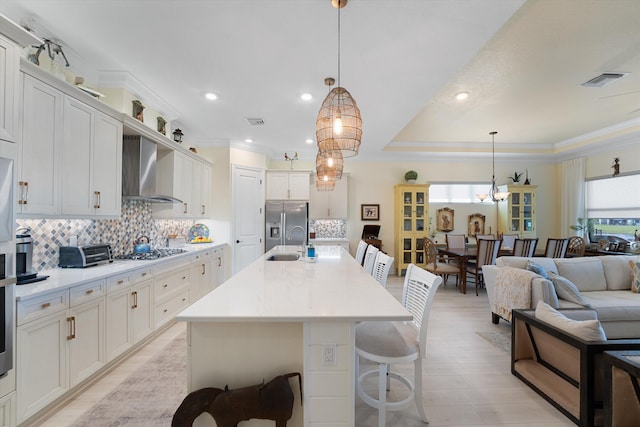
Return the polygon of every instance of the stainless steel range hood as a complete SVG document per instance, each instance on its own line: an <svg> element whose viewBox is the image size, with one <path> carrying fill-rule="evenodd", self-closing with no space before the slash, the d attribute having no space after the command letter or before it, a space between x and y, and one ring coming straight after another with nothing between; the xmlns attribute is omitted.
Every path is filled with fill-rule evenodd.
<svg viewBox="0 0 640 427"><path fill-rule="evenodd" d="M122 198L130 200L139 200L156 203L182 203L184 202L174 197L157 194L156 189L156 177L157 147L156 143L142 136L131 136L127 135L123 137L123 156L122 171L123 175L122 184Z"/></svg>

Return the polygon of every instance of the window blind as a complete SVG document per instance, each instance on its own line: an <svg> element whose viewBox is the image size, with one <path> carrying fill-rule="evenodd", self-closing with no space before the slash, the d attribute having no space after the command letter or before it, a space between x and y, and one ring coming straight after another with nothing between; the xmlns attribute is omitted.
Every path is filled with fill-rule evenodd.
<svg viewBox="0 0 640 427"><path fill-rule="evenodd" d="M586 196L587 218L636 218L640 217L640 174L622 176L586 181Z"/></svg>

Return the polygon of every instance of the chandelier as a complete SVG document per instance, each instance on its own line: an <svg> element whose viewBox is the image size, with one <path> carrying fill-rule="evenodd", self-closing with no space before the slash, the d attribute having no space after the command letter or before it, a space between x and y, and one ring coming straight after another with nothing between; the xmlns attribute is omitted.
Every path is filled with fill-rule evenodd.
<svg viewBox="0 0 640 427"><path fill-rule="evenodd" d="M475 195L482 202L488 198L494 202L504 201L509 197L510 193L508 192L500 192L496 184L495 175L495 136L497 133L497 131L493 131L489 133L492 137L492 184L488 194L484 193Z"/></svg>
<svg viewBox="0 0 640 427"><path fill-rule="evenodd" d="M319 151L331 151L340 150L345 158L357 155L361 141L362 131L362 122L359 109L356 102L348 91L340 85L340 9L347 4L347 0L332 0L332 5L338 9L338 72L337 87L331 89L321 106L316 123L316 135ZM335 82L334 78L329 77L325 79L325 85L332 86Z"/></svg>

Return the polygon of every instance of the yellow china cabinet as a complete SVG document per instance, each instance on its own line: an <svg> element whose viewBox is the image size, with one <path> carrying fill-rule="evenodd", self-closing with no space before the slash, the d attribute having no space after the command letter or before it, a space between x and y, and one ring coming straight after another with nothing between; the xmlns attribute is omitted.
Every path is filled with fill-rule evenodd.
<svg viewBox="0 0 640 427"><path fill-rule="evenodd" d="M399 184L394 187L395 191L395 265L398 277L402 275L410 263L425 267L423 239L428 236L429 219L428 204L429 184Z"/></svg>

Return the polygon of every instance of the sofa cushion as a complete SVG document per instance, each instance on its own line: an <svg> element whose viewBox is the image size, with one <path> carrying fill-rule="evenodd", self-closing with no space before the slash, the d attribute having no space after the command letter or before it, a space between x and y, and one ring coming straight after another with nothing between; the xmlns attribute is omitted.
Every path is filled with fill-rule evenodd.
<svg viewBox="0 0 640 427"><path fill-rule="evenodd" d="M526 269L529 261L533 261L540 266L547 272L553 272L558 273L556 266L552 258L542 257L529 258L525 257L503 256L496 259L496 265L500 267L512 267L517 268Z"/></svg>
<svg viewBox="0 0 640 427"><path fill-rule="evenodd" d="M570 319L544 302L540 301L537 305L535 311L535 317L553 326L579 338L585 341L606 341L606 335L598 320L587 320L579 321Z"/></svg>
<svg viewBox="0 0 640 427"><path fill-rule="evenodd" d="M640 322L640 294L634 294L627 290L621 290L619 291L605 291L583 292L581 293L583 300L598 312L598 317L602 322L624 320Z"/></svg>
<svg viewBox="0 0 640 427"><path fill-rule="evenodd" d="M629 265L630 265L632 271L631 290L634 293L639 293L640 289L640 261L629 261Z"/></svg>
<svg viewBox="0 0 640 427"><path fill-rule="evenodd" d="M588 306L583 299L576 285L569 280L564 277L558 275L554 273L549 273L549 278L552 282L554 286L556 293L560 299L573 302L580 305L584 306Z"/></svg>
<svg viewBox="0 0 640 427"><path fill-rule="evenodd" d="M607 285L601 260L593 257L561 258L555 259L558 274L573 282L581 292L590 291L603 291L607 289Z"/></svg>
<svg viewBox="0 0 640 427"><path fill-rule="evenodd" d="M607 284L607 290L629 290L631 287L631 276L629 273L628 264L630 260L636 261L640 261L637 256L626 256L608 255L606 256L598 256L602 263Z"/></svg>
<svg viewBox="0 0 640 427"><path fill-rule="evenodd" d="M535 273L541 276L546 279L549 279L549 275L545 269L543 267L536 263L531 260L529 260L527 264L526 269Z"/></svg>

